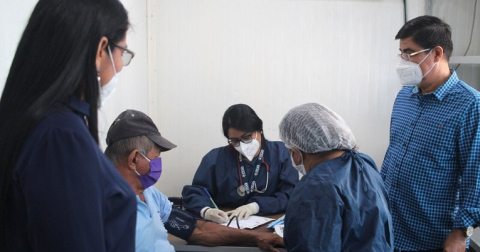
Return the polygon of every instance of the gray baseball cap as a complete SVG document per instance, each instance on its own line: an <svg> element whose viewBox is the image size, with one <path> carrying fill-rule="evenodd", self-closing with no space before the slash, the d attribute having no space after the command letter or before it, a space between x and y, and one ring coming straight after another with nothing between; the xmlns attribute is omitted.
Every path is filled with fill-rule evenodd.
<svg viewBox="0 0 480 252"><path fill-rule="evenodd" d="M172 143L168 140L161 136L161 135L153 121L147 115L142 112L134 110L126 110L119 115L112 124L109 129L106 140L107 145L111 145L117 141L133 137L140 136L146 136L152 141L159 146L162 152L165 152L178 146Z"/></svg>

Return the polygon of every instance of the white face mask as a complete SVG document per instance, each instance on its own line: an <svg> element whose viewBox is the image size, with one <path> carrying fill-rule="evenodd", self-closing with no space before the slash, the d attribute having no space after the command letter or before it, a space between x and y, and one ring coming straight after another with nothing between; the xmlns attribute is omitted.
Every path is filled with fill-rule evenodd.
<svg viewBox="0 0 480 252"><path fill-rule="evenodd" d="M260 147L260 144L256 138L257 136L257 132L255 136L255 137L250 143L246 143L240 142L240 145L235 147L234 148L241 154L251 161L254 157Z"/></svg>
<svg viewBox="0 0 480 252"><path fill-rule="evenodd" d="M306 173L306 172L303 162L303 157L301 153L301 152L298 151L299 154L300 152L301 160L302 160L300 165L296 165L294 160L293 157L293 151L290 153L291 157L292 165L297 171L303 175L307 174Z"/></svg>
<svg viewBox="0 0 480 252"><path fill-rule="evenodd" d="M403 86L414 86L419 84L426 75L428 75L433 68L437 63L438 62L435 62L431 69L426 73L423 75L420 65L429 55L432 51L432 49L422 60L419 64L409 61L408 61L401 59L396 67L397 73Z"/></svg>
<svg viewBox="0 0 480 252"><path fill-rule="evenodd" d="M102 108L106 102L114 92L116 89L118 79L116 70L114 64L112 53L110 47L111 46L107 46L112 65L114 71L114 75L110 81L102 87L100 82L99 81L100 88L100 92L101 104Z"/></svg>

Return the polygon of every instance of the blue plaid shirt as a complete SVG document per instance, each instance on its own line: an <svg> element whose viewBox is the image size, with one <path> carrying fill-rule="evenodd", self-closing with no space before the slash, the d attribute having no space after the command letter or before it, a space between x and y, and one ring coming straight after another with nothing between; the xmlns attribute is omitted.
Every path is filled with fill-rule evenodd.
<svg viewBox="0 0 480 252"><path fill-rule="evenodd" d="M479 128L480 106L480 93L459 79L453 69L450 78L433 93L421 95L417 87L404 87L398 94L393 107L390 130L390 143L386 153L381 172L389 198L394 230L395 248L402 250L424 250L442 248L445 240L453 228L463 228L480 223L480 133Z"/></svg>

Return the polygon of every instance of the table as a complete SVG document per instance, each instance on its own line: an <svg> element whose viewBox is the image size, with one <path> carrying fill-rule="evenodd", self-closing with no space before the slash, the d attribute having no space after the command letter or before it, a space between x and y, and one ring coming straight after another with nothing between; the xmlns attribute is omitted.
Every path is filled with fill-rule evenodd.
<svg viewBox="0 0 480 252"><path fill-rule="evenodd" d="M263 251L254 245L256 244L247 244L227 246L223 246L209 247L205 246L188 244L186 241L174 236L169 234L168 237L169 242L174 246L176 252L190 252L194 251L203 252L209 251L218 252L227 252L231 251L240 252L259 252ZM273 230L267 228L268 223L267 223L251 230L257 232L273 232ZM277 219L284 214L275 214L277 215L264 216L273 219ZM282 252L286 252L286 249L282 248L277 248Z"/></svg>

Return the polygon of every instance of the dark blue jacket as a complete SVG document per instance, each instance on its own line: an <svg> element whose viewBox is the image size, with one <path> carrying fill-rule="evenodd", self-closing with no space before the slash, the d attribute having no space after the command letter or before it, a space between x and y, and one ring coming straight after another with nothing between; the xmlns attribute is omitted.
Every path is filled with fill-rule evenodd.
<svg viewBox="0 0 480 252"><path fill-rule="evenodd" d="M12 202L8 206L8 213L12 218L8 220L9 251L93 251L97 252L110 251L135 251L136 200L132 189L102 152L85 125L84 116L89 116L89 104L73 98L68 105L58 104L51 109L49 115L36 126L26 141L13 172L13 185Z"/></svg>
<svg viewBox="0 0 480 252"><path fill-rule="evenodd" d="M342 156L319 164L303 177L297 185L289 202L285 217L284 240L286 247L289 252L373 252L386 252L393 251L393 235L391 215L388 208L387 195L381 178L372 159L366 155L349 150L345 152Z"/></svg>
<svg viewBox="0 0 480 252"><path fill-rule="evenodd" d="M265 193L258 193L254 192L241 197L236 191L240 184L239 175L238 156L239 154L231 145L214 149L204 156L200 165L196 172L191 186L185 186L182 192L183 202L184 207L189 211L198 215L201 209L207 206L214 207L203 188L206 188L219 208L221 207L235 208L255 201L259 206L259 215L267 215L285 212L288 201L296 183L298 182L299 177L298 173L292 165L289 153L282 142L274 142L266 141L264 148L264 158L265 164L262 163L257 177L253 176L258 157L254 158L251 163L245 162L246 180L249 185L255 180L259 191L265 188L267 176L266 170L266 163L270 167L268 187Z"/></svg>

